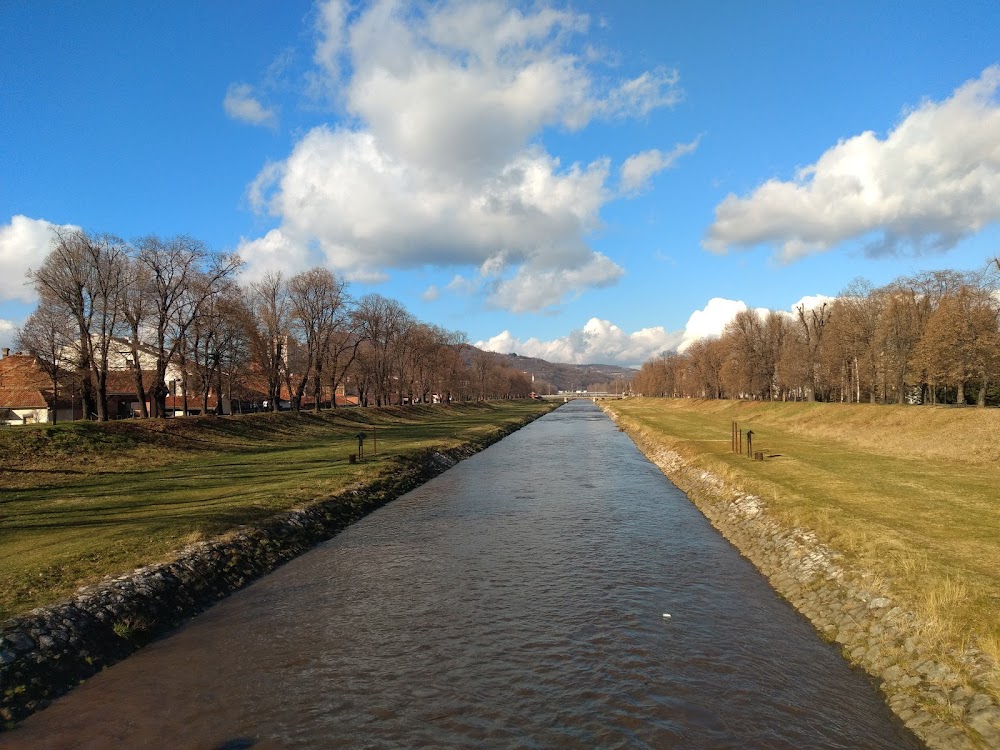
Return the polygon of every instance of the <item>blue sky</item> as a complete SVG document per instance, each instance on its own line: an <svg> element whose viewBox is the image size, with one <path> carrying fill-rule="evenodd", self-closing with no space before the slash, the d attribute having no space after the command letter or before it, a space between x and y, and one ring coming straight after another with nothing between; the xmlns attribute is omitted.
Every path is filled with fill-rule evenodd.
<svg viewBox="0 0 1000 750"><path fill-rule="evenodd" d="M995 2L539 3L465 2L416 3L268 2L91 3L3 0L0 11L0 343L7 346L33 303L22 274L44 257L52 226L69 225L125 236L191 234L218 251L240 250L248 281L269 270L296 271L321 263L350 279L354 295L377 291L399 300L418 318L466 333L471 342L560 361L639 363L651 355L715 332L742 306L788 310L805 297L834 296L858 275L880 285L898 276L936 268L975 269L1000 253L1000 41L1000 6Z"/></svg>

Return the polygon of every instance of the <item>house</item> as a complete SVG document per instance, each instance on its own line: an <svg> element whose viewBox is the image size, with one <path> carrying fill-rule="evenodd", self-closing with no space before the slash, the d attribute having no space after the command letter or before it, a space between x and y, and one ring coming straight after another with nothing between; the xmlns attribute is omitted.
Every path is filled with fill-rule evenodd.
<svg viewBox="0 0 1000 750"><path fill-rule="evenodd" d="M107 411L109 419L119 419L133 417L140 413L140 406L138 398L134 372L129 368L128 370L109 370L106 381ZM156 380L156 371L144 369L142 374L144 387L147 391Z"/></svg>
<svg viewBox="0 0 1000 750"><path fill-rule="evenodd" d="M48 370L36 356L19 352L11 354L9 349L4 349L0 365L0 425L20 425L34 423L66 422L84 418L76 373L60 368L58 372L58 399L54 393L53 384ZM115 370L108 373L106 384L108 417L112 419L128 418L139 412L139 404L133 371ZM143 379L147 385L155 381L155 372L143 370Z"/></svg>
<svg viewBox="0 0 1000 750"><path fill-rule="evenodd" d="M37 357L5 349L0 364L0 425L64 422L85 418L79 393L77 373L59 368L57 398L47 369ZM252 369L235 377L226 376L225 395L220 399L216 389L211 389L208 396L208 413L230 414L270 410L266 379ZM119 350L110 359L106 382L107 412L108 419L123 419L139 416L140 404L129 352ZM182 382L179 369L172 362L167 373L166 415L170 416L201 415L204 403L200 393L189 391L185 413ZM145 368L147 364L156 364L140 353L140 361L143 365L143 384L147 390L145 406L150 407L148 391L156 381L155 370ZM357 405L357 397L346 396L341 385L335 397L337 406ZM281 386L280 410L287 410L292 406L286 385ZM328 409L331 404L330 390L326 385L321 398L321 406ZM301 406L303 410L312 409L315 403L311 393L306 393Z"/></svg>
<svg viewBox="0 0 1000 750"><path fill-rule="evenodd" d="M36 357L18 352L13 354L5 347L0 364L0 425L21 425L33 423L50 423L54 421L69 421L82 418L82 406L72 385L72 374L61 370L57 379L60 394L55 393L51 377Z"/></svg>

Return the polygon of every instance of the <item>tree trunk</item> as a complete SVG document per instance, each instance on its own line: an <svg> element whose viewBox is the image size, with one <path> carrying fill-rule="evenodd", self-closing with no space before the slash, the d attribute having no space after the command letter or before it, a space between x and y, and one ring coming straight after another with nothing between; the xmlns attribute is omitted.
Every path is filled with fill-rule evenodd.
<svg viewBox="0 0 1000 750"><path fill-rule="evenodd" d="M81 391L81 400L84 420L91 420L96 411L93 389L90 377L89 366L85 369L81 369L80 373Z"/></svg>
<svg viewBox="0 0 1000 750"><path fill-rule="evenodd" d="M181 376L182 396L182 416L186 417L189 413L188 390L188 379L186 361L182 359L181 362L182 372Z"/></svg>
<svg viewBox="0 0 1000 750"><path fill-rule="evenodd" d="M169 390L165 383L164 377L162 375L158 377L158 381L153 390L151 402L154 408L152 416L155 418L166 418L166 400Z"/></svg>
<svg viewBox="0 0 1000 750"><path fill-rule="evenodd" d="M58 405L59 395L58 378L57 374L52 376L53 392L52 424L54 425L58 423ZM55 368L54 372L58 372L58 368ZM71 421L72 419L72 413L71 415Z"/></svg>
<svg viewBox="0 0 1000 750"><path fill-rule="evenodd" d="M861 394L860 381L859 364L856 356L854 359L854 374L855 380L856 396L855 403L861 404Z"/></svg>
<svg viewBox="0 0 1000 750"><path fill-rule="evenodd" d="M143 380L141 367L134 367L133 372L136 390L139 406L140 417L146 420L149 416L149 411L146 404L146 394Z"/></svg>
<svg viewBox="0 0 1000 750"><path fill-rule="evenodd" d="M313 377L313 393L314 401L313 412L317 414L321 411L322 385L322 371L320 367L317 367Z"/></svg>
<svg viewBox="0 0 1000 750"><path fill-rule="evenodd" d="M102 422L108 421L107 404L106 372L92 370L96 387L95 399L97 411L97 420Z"/></svg>

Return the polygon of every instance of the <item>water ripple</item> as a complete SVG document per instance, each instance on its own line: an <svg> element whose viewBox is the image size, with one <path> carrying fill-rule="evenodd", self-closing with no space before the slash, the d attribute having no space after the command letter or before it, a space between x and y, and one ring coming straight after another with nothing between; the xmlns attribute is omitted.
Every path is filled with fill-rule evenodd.
<svg viewBox="0 0 1000 750"><path fill-rule="evenodd" d="M759 748L763 749L916 748L920 746L890 714L869 682L851 669L767 585L757 573L592 404L574 401L382 510L195 620L183 630L96 677L3 739L21 748L191 747L315 748Z"/></svg>

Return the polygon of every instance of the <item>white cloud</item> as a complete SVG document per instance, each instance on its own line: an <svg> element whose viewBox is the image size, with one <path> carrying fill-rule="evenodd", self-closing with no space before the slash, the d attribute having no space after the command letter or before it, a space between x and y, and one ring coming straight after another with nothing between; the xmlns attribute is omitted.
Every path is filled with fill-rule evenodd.
<svg viewBox="0 0 1000 750"><path fill-rule="evenodd" d="M481 285L481 281L477 281L473 279L468 279L460 274L456 274L446 286L445 289L456 294L473 294L477 292Z"/></svg>
<svg viewBox="0 0 1000 750"><path fill-rule="evenodd" d="M704 243L708 249L721 253L732 247L768 243L778 247L781 260L789 261L829 249L842 241L878 234L865 248L869 255L896 253L906 249L919 252L947 250L964 237L1000 219L1000 104L997 100L1000 66L992 66L941 102L925 101L908 113L883 140L871 131L840 141L790 181L769 180L744 198L730 194L716 209L716 216Z"/></svg>
<svg viewBox="0 0 1000 750"><path fill-rule="evenodd" d="M711 298L704 309L696 310L690 315L682 335L682 339L677 348L682 353L695 342L702 339L719 337L725 327L738 313L748 309L745 302L720 298Z"/></svg>
<svg viewBox="0 0 1000 750"><path fill-rule="evenodd" d="M73 225L56 225L43 219L34 219L21 215L14 215L10 224L0 226L0 299L32 303L37 300L33 289L26 279L28 269L40 266L50 251L56 230L74 231L80 228Z"/></svg>
<svg viewBox="0 0 1000 750"><path fill-rule="evenodd" d="M539 262L530 262L520 267L513 278L503 280L496 284L488 300L494 305L515 312L536 312L549 307L568 296L583 289L606 287L615 283L625 272L621 267L600 253L593 253L577 267L544 267Z"/></svg>
<svg viewBox="0 0 1000 750"><path fill-rule="evenodd" d="M493 303L525 311L547 308L591 286L613 283L623 270L587 245L587 235L599 226L601 207L617 196L607 186L611 165L601 157L588 164L563 164L540 145L537 137L546 127L580 128L596 117L632 116L677 102L677 73L657 70L615 87L602 85L591 72L588 60L571 50L568 40L588 28L587 16L545 7L522 10L494 1L454 2L435 4L376 3L351 14L340 1L323 4L318 13L317 74L337 93L354 124L337 127L320 126L303 135L285 161L266 165L248 189L251 204L280 219L282 236L300 246L290 258L323 264L347 274L370 276L390 268L469 266L479 269L479 278L471 283ZM272 254L249 254L249 263L280 260Z"/></svg>
<svg viewBox="0 0 1000 750"><path fill-rule="evenodd" d="M478 341L473 345L481 349L503 353L513 352L550 361L578 364L589 363L606 363L636 366L662 353L674 350L684 353L695 341L719 337L728 323L739 313L748 309L746 302L721 298L711 298L703 309L693 311L682 331L668 331L662 326L651 327L628 333L609 321L593 317L580 329L576 329L564 336L545 341L534 337L522 341L506 330L486 340ZM822 295L803 296L782 314L792 318L798 306L804 305L806 310L833 302L835 298ZM761 316L768 314L767 308L755 308Z"/></svg>
<svg viewBox="0 0 1000 750"><path fill-rule="evenodd" d="M336 81L340 78L341 59L345 42L347 8L344 0L330 0L319 5L316 23L317 41L314 56L314 61L323 72L328 81Z"/></svg>
<svg viewBox="0 0 1000 750"><path fill-rule="evenodd" d="M603 104L602 109L606 112L623 117L643 117L656 108L676 105L684 95L679 87L679 72L673 69L659 68L653 71L647 71L636 78L626 81L611 92Z"/></svg>
<svg viewBox="0 0 1000 750"><path fill-rule="evenodd" d="M651 178L659 172L672 167L681 156L692 152L697 148L700 138L689 143L676 145L671 151L665 153L657 149L653 149L638 153L626 159L620 169L620 187L622 192L629 195L637 194L648 189Z"/></svg>
<svg viewBox="0 0 1000 750"><path fill-rule="evenodd" d="M692 313L685 326L677 351L682 353L698 340L709 338L718 338L722 333L726 325L735 318L737 314L750 308L744 301L721 298L711 298L705 307ZM787 310L777 311L791 319L796 318L796 309L802 304L807 311L819 306L832 303L836 298L823 295L803 296ZM757 313L764 316L770 311L766 308L755 308Z"/></svg>
<svg viewBox="0 0 1000 750"><path fill-rule="evenodd" d="M233 119L253 125L273 126L276 122L276 115L275 111L264 106L255 95L253 87L246 83L233 83L228 88L223 101L223 106L227 115Z"/></svg>
<svg viewBox="0 0 1000 750"><path fill-rule="evenodd" d="M14 343L17 333L18 324L11 320L0 319L0 348L14 348Z"/></svg>
<svg viewBox="0 0 1000 750"><path fill-rule="evenodd" d="M635 366L663 351L673 348L680 339L680 334L667 332L663 327L651 327L628 333L609 321L593 317L582 328L571 331L568 335L547 341L532 338L522 341L506 330L487 340L475 342L475 346L485 350L506 353L515 352L522 355L540 358L548 361L579 364L590 363L618 364Z"/></svg>
<svg viewBox="0 0 1000 750"><path fill-rule="evenodd" d="M798 307L803 306L806 311L820 307L825 304L830 306L837 298L819 294L821 295L817 295L805 296L793 304L788 312L793 315Z"/></svg>
<svg viewBox="0 0 1000 750"><path fill-rule="evenodd" d="M426 302L432 302L437 300L440 296L440 289L436 285L428 286L421 295L421 299Z"/></svg>
<svg viewBox="0 0 1000 750"><path fill-rule="evenodd" d="M291 237L281 229L270 230L264 237L251 240L242 237L236 251L245 262L240 272L241 279L245 282L257 281L270 270L279 270L288 274L294 274L309 267L309 262L306 244Z"/></svg>

